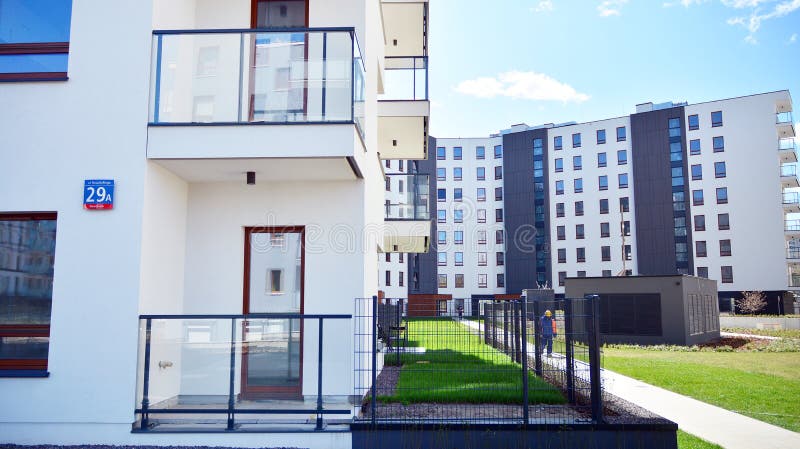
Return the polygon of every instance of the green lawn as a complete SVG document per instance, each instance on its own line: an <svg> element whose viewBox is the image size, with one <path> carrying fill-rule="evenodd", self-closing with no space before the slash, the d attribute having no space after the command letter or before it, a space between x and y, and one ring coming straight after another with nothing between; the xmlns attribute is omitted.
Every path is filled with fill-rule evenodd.
<svg viewBox="0 0 800 449"><path fill-rule="evenodd" d="M695 436L684 432L679 430L677 434L678 438L678 449L723 449L722 447L712 443L710 443Z"/></svg>
<svg viewBox="0 0 800 449"><path fill-rule="evenodd" d="M408 320L409 345L426 348L425 354L402 354L400 358L402 366L395 394L379 396L382 402L420 403L424 402L445 403L522 403L522 377L521 366L504 354L485 344L477 334L471 333L465 325L448 319ZM529 374L529 403L558 404L566 402L559 390L536 376ZM396 359L394 355L387 355L386 364L394 364Z"/></svg>
<svg viewBox="0 0 800 449"><path fill-rule="evenodd" d="M604 367L611 370L675 392L798 432L800 428L800 386L800 352L775 353L757 352L679 352L626 348L604 348Z"/></svg>

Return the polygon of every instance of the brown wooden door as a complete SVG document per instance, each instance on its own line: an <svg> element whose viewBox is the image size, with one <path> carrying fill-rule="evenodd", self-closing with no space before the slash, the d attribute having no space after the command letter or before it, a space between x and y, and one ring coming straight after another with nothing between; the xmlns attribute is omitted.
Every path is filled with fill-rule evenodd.
<svg viewBox="0 0 800 449"><path fill-rule="evenodd" d="M262 228L247 227L245 231L245 245L243 311L244 315L261 314L303 314L304 275L304 227ZM300 318L245 318L243 325L242 394L246 398L295 397L302 395L303 323Z"/></svg>

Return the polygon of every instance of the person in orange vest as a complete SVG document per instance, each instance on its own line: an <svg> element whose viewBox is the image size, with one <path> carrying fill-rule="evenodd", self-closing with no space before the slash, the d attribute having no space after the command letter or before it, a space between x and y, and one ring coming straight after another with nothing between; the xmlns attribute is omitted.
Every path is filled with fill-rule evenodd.
<svg viewBox="0 0 800 449"><path fill-rule="evenodd" d="M546 310L544 314L540 319L541 329L541 344L540 350L541 352L546 344L548 358L552 356L552 350L553 338L557 336L557 329L556 322L553 318L550 310Z"/></svg>

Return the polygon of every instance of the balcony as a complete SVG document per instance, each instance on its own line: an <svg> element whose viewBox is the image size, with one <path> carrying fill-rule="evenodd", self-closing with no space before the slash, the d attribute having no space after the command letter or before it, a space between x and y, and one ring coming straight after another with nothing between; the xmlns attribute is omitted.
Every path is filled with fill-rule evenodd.
<svg viewBox="0 0 800 449"><path fill-rule="evenodd" d="M428 251L431 232L431 226L429 204L429 175L410 175L386 175L392 179L392 186L398 186L402 184L403 188L386 194L384 241L383 252L423 253Z"/></svg>
<svg viewBox="0 0 800 449"><path fill-rule="evenodd" d="M800 213L800 193L796 192L783 192L783 203L784 211L790 213Z"/></svg>
<svg viewBox="0 0 800 449"><path fill-rule="evenodd" d="M794 163L798 162L797 151L796 143L794 138L785 138L783 139L779 139L779 144L778 148L780 160L781 163Z"/></svg>
<svg viewBox="0 0 800 449"><path fill-rule="evenodd" d="M787 251L787 258L788 262L792 264L796 264L800 265L800 248L788 248Z"/></svg>
<svg viewBox="0 0 800 449"><path fill-rule="evenodd" d="M778 131L779 138L790 138L795 137L795 132L793 118L791 110L786 112L780 112L776 113L776 123Z"/></svg>
<svg viewBox="0 0 800 449"><path fill-rule="evenodd" d="M785 220L785 233L787 238L797 238L800 234L800 220Z"/></svg>
<svg viewBox="0 0 800 449"><path fill-rule="evenodd" d="M430 104L428 98L428 59L424 56L411 56L407 57L385 57L384 92L379 96L378 113L378 140L379 150L382 159L400 159L421 160L427 158L428 124L430 113Z"/></svg>
<svg viewBox="0 0 800 449"><path fill-rule="evenodd" d="M244 171L261 170L265 178L281 180L299 176L306 180L311 172L333 180L360 178L359 166L364 156L364 109L365 87L364 68L357 37L353 28L304 28L280 30L197 30L155 31L153 37L150 103L147 155L188 180L220 181L226 173L235 174L237 180ZM208 161L224 159L225 167L215 172L217 165L208 166Z"/></svg>
<svg viewBox="0 0 800 449"><path fill-rule="evenodd" d="M340 380L350 378L349 365L340 363L333 354L342 337L351 335L352 319L351 315L308 315L288 314L213 315L144 315L140 317L140 331L135 432L214 431L268 431L276 426L306 431L347 430L342 423L351 417L354 409L347 399L350 393Z"/></svg>
<svg viewBox="0 0 800 449"><path fill-rule="evenodd" d="M783 188L789 188L800 187L800 182L798 182L797 170L797 166L793 164L781 164L781 183Z"/></svg>
<svg viewBox="0 0 800 449"><path fill-rule="evenodd" d="M381 12L384 28L385 56L427 55L428 23L428 0L381 0Z"/></svg>

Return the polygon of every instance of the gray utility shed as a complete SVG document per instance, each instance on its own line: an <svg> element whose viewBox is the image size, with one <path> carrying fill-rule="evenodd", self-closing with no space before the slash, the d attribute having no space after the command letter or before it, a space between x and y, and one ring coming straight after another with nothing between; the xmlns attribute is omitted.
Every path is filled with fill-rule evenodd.
<svg viewBox="0 0 800 449"><path fill-rule="evenodd" d="M711 341L720 338L719 311L716 281L687 275L567 278L565 282L565 297L576 298L592 295L600 295L600 331L603 343L622 343L647 345L660 344L693 345Z"/></svg>

